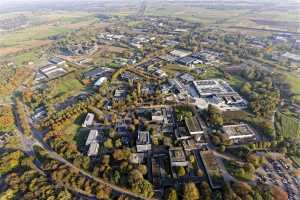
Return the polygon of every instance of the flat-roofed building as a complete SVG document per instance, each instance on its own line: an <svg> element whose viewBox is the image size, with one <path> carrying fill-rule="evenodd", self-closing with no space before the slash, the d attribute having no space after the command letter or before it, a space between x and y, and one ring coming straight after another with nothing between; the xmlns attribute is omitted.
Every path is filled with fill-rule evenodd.
<svg viewBox="0 0 300 200"><path fill-rule="evenodd" d="M218 79L213 79L209 80L203 80L193 81L193 83L192 87L199 97L204 99L206 100L208 104L212 104L217 105L219 109L224 110L239 110L247 108L247 101L242 98L228 83L222 80Z"/></svg>
<svg viewBox="0 0 300 200"><path fill-rule="evenodd" d="M87 127L92 125L93 123L94 118L94 114L92 113L88 113L86 117L84 123L83 121L82 127Z"/></svg>
<svg viewBox="0 0 300 200"><path fill-rule="evenodd" d="M190 135L194 135L203 134L204 132L203 122L201 125L197 117L195 116L193 117L185 118L185 124L188 130Z"/></svg>
<svg viewBox="0 0 300 200"><path fill-rule="evenodd" d="M164 118L164 116L162 110L163 109L154 109L153 111L152 109L151 116L152 121L159 122L163 122Z"/></svg>
<svg viewBox="0 0 300 200"><path fill-rule="evenodd" d="M182 58L181 58L176 61L177 62L180 64L187 66L192 66L194 64L198 64L202 62L200 61L196 58L194 57L187 56Z"/></svg>
<svg viewBox="0 0 300 200"><path fill-rule="evenodd" d="M189 151L193 150L200 149L204 146L202 145L206 145L206 143L200 143L195 140L196 139L191 138L190 139L184 140L182 142L183 147L185 151Z"/></svg>
<svg viewBox="0 0 300 200"><path fill-rule="evenodd" d="M224 94L236 93L225 81L218 79L213 79L209 80L201 80L193 81L193 83L196 89L201 97L205 97L213 95Z"/></svg>
<svg viewBox="0 0 300 200"><path fill-rule="evenodd" d="M60 67L57 66L52 64L49 64L45 66L40 68L39 71L50 79L56 78L63 75L67 73L67 72L64 68Z"/></svg>
<svg viewBox="0 0 300 200"><path fill-rule="evenodd" d="M49 60L50 62L56 65L62 65L66 63L66 61L60 58L53 58Z"/></svg>
<svg viewBox="0 0 300 200"><path fill-rule="evenodd" d="M86 145L85 143L86 146L91 144L92 143L96 141L98 141L98 131L96 130L90 130L88 137L86 141Z"/></svg>
<svg viewBox="0 0 300 200"><path fill-rule="evenodd" d="M223 126L223 130L228 139L234 142L234 143L238 143L242 141L243 140L254 140L256 139L256 135L254 131L246 124L239 124L237 125L229 125Z"/></svg>
<svg viewBox="0 0 300 200"><path fill-rule="evenodd" d="M97 142L92 142L89 147L89 149L87 155L90 156L96 156L98 153L99 147L99 143Z"/></svg>
<svg viewBox="0 0 300 200"><path fill-rule="evenodd" d="M169 149L169 154L171 165L172 166L186 166L188 165L188 161L187 161L185 153L182 147L174 147Z"/></svg>
<svg viewBox="0 0 300 200"><path fill-rule="evenodd" d="M137 152L144 152L149 151L151 150L151 146L150 135L149 131L138 131L138 137L136 143Z"/></svg>
<svg viewBox="0 0 300 200"><path fill-rule="evenodd" d="M189 51L182 50L176 49L178 50L174 50L170 52L170 55L181 58L185 57L191 54L191 52Z"/></svg>
<svg viewBox="0 0 300 200"><path fill-rule="evenodd" d="M175 136L177 140L185 140L191 138L191 136L185 127L177 127L179 128L175 129Z"/></svg>

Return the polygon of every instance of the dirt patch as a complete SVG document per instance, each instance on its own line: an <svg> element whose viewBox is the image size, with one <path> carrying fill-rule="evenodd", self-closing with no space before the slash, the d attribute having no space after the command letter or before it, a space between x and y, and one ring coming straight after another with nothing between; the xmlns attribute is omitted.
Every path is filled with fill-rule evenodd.
<svg viewBox="0 0 300 200"><path fill-rule="evenodd" d="M17 53L28 49L37 47L50 44L53 41L47 40L30 40L32 41L27 41L22 43L22 45L19 45L15 47L0 47L0 57L5 56L11 54Z"/></svg>
<svg viewBox="0 0 300 200"><path fill-rule="evenodd" d="M0 57L3 56L10 54L16 53L25 49L21 48L9 47L3 47L1 48L0 49Z"/></svg>

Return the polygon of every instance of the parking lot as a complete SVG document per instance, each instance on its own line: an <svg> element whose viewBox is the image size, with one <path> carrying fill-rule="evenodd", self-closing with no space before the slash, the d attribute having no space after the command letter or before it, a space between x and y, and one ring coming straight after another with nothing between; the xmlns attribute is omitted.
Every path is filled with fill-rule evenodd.
<svg viewBox="0 0 300 200"><path fill-rule="evenodd" d="M300 180L299 176L298 178L293 175L294 167L286 164L283 160L276 160L268 159L268 162L258 171L260 172L258 176L259 176L261 181L265 183L278 186L285 190L288 194L288 199L291 200L299 200L300 198Z"/></svg>

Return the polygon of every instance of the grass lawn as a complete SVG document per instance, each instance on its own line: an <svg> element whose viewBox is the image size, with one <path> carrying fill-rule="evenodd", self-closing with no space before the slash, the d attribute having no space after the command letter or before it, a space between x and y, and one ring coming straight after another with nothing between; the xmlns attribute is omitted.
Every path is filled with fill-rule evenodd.
<svg viewBox="0 0 300 200"><path fill-rule="evenodd" d="M0 42L1 46L12 46L20 44L23 42L31 40L37 40L46 39L50 36L52 36L58 34L65 33L69 30L63 27L46 25L44 25L40 26L32 27L17 31L12 33L6 34L0 37Z"/></svg>
<svg viewBox="0 0 300 200"><path fill-rule="evenodd" d="M36 51L33 50L23 53L17 55L10 58L10 60L14 62L17 66L22 65L22 64L30 61L35 62L39 59L40 53Z"/></svg>
<svg viewBox="0 0 300 200"><path fill-rule="evenodd" d="M300 138L300 120L299 120L292 115L294 114L288 113L281 113L277 112L276 115L276 120L279 126L277 131L284 137L287 138Z"/></svg>
<svg viewBox="0 0 300 200"><path fill-rule="evenodd" d="M64 131L63 129L64 134L62 136L63 140L66 141L71 144L75 144L77 147L79 149L84 146L87 138L88 137L89 129L82 127L81 126L81 125L85 118L86 114L84 113L75 119L67 121L64 125Z"/></svg>
<svg viewBox="0 0 300 200"><path fill-rule="evenodd" d="M220 78L224 76L222 74L217 68L213 67L207 67L207 69L204 74L200 75L201 79L205 79L216 78Z"/></svg>
<svg viewBox="0 0 300 200"><path fill-rule="evenodd" d="M234 75L230 76L229 80L228 78L227 80L230 85L231 86L235 89L240 89L242 86L246 81L242 78L239 76L232 76Z"/></svg>
<svg viewBox="0 0 300 200"><path fill-rule="evenodd" d="M52 97L58 97L63 96L66 98L67 98L77 93L78 93L84 89L84 85L82 85L80 81L73 75L75 74L70 74L58 80L52 80L54 81L50 82L49 86L51 89L51 93L47 96Z"/></svg>
<svg viewBox="0 0 300 200"><path fill-rule="evenodd" d="M71 91L78 91L82 89L83 89L83 85L78 81L80 80L74 79L69 79L71 80L67 80L62 82L57 85L57 93L61 94L62 93L67 93Z"/></svg>
<svg viewBox="0 0 300 200"><path fill-rule="evenodd" d="M291 74L286 74L286 79L289 83L291 86L292 91L296 94L298 95L293 98L296 98L294 99L300 102L300 77L297 77Z"/></svg>

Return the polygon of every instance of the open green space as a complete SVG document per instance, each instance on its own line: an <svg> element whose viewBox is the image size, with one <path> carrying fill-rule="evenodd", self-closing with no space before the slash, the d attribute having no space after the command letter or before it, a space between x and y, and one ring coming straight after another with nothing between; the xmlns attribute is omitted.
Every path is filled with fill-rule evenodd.
<svg viewBox="0 0 300 200"><path fill-rule="evenodd" d="M76 78L74 74L69 74L59 79L51 81L49 84L50 92L48 96L51 97L59 97L63 96L66 98L78 93L84 89L84 85Z"/></svg>
<svg viewBox="0 0 300 200"><path fill-rule="evenodd" d="M30 50L25 52L19 53L15 55L11 56L8 57L8 59L16 64L17 66L28 63L29 62L33 62L35 63L40 57L40 53L39 49L33 49L35 50Z"/></svg>
<svg viewBox="0 0 300 200"><path fill-rule="evenodd" d="M277 133L278 133L284 137L287 138L300 138L300 120L294 117L287 113L283 113L277 112L276 114L276 118L277 124L276 122Z"/></svg>
<svg viewBox="0 0 300 200"><path fill-rule="evenodd" d="M295 76L291 74L286 74L286 79L289 83L291 87L292 93L293 91L296 95L294 97L295 100L300 102L300 77Z"/></svg>
<svg viewBox="0 0 300 200"><path fill-rule="evenodd" d="M85 142L88 136L89 131L90 130L81 126L81 125L85 118L86 114L84 113L80 115L75 119L70 120L66 122L65 123L64 125L62 139L70 144L73 144L77 146L77 148L81 148L81 147L85 146Z"/></svg>

